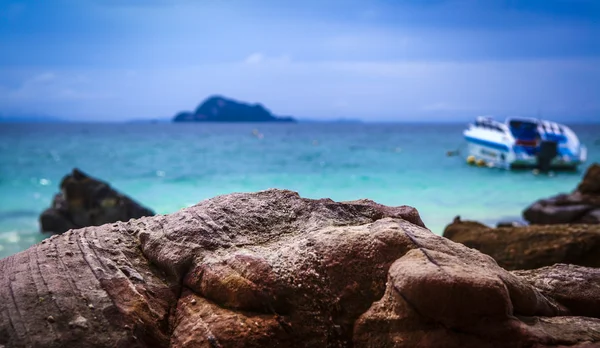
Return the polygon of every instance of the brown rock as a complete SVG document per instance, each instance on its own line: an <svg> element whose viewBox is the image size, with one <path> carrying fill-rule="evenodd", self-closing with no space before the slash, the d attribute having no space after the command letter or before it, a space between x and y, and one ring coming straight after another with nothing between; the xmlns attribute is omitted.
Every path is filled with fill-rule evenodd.
<svg viewBox="0 0 600 348"><path fill-rule="evenodd" d="M474 249L491 256L502 267L509 270L522 269L530 269L548 266L558 263L566 263L592 267L600 267L600 226L579 224L575 225L534 225L519 227L490 228L477 222L467 221L456 221L446 227L443 236Z"/></svg>
<svg viewBox="0 0 600 348"><path fill-rule="evenodd" d="M532 204L523 211L523 218L532 224L561 224L572 223L600 224L600 164L595 163L589 167L581 182L575 191L569 194L562 194L545 199L538 200Z"/></svg>
<svg viewBox="0 0 600 348"><path fill-rule="evenodd" d="M483 347L572 345L600 340L600 319L571 316L568 300L554 300L552 291L546 296L529 282L498 267L490 257L436 235L425 229L416 209L408 207L386 207L367 200L338 203L328 200L303 199L291 191L271 190L250 194L234 194L217 197L168 216L157 216L70 231L0 261L0 344L9 347L320 347L391 347L440 346ZM56 319L51 325L46 319L49 315Z"/></svg>
<svg viewBox="0 0 600 348"><path fill-rule="evenodd" d="M376 302L356 322L354 336L354 347L537 347L574 346L581 343L597 344L600 339L600 319L566 316L568 309L550 301L532 287L527 287L521 279L509 277L489 259L464 249L448 253L434 251L412 250L394 263L390 269L386 291L382 299ZM478 266L474 267L472 262L477 262Z"/></svg>
<svg viewBox="0 0 600 348"><path fill-rule="evenodd" d="M156 346L165 346L169 343L168 321L169 309L176 304L178 287L176 283L164 280L161 272L152 267L135 246L137 237L122 232L120 224L93 227L72 231L47 239L44 243L38 244L23 252L0 260L0 319L0 343L10 347L137 347L137 341L156 342ZM140 282L132 279L120 270L120 265L128 265L140 272L151 272ZM105 235L118 235L128 240L128 247L121 247L102 241ZM47 317L53 317L52 329L43 321ZM64 256L67 249L73 256ZM93 302L94 309L89 309Z"/></svg>
<svg viewBox="0 0 600 348"><path fill-rule="evenodd" d="M533 224L546 224L544 225L555 224L581 223L582 218L595 208L592 206L583 204L573 205L559 204L553 199L549 199L547 200L540 200L527 208L523 215L526 220Z"/></svg>
<svg viewBox="0 0 600 348"><path fill-rule="evenodd" d="M51 207L44 211L40 217L40 225L42 232L62 233L70 229L99 225L154 215L152 211L142 206L130 198L116 191L106 183L91 177L77 169L73 169L72 173L64 177L60 185L61 192L55 196Z"/></svg>
<svg viewBox="0 0 600 348"><path fill-rule="evenodd" d="M461 235L468 232L472 230L478 230L490 228L486 225L475 221L470 221L466 220L466 221L461 220L460 216L456 216L454 219L452 224L446 227L442 235L447 238L452 240L455 235Z"/></svg>
<svg viewBox="0 0 600 348"><path fill-rule="evenodd" d="M537 288L546 296L553 298L568 309L572 315L584 316L600 318L600 269L596 268L591 268L574 265L560 264L555 265L532 270L519 270L512 273L524 279Z"/></svg>
<svg viewBox="0 0 600 348"><path fill-rule="evenodd" d="M582 181L577 188L577 192L578 191L584 194L593 195L600 195L600 164L595 163L588 169Z"/></svg>

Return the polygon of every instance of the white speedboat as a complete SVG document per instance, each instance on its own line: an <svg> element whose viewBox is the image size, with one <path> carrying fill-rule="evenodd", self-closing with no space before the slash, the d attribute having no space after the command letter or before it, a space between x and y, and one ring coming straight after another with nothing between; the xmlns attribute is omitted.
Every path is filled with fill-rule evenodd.
<svg viewBox="0 0 600 348"><path fill-rule="evenodd" d="M575 169L587 160L587 150L580 142L575 133L567 126L553 122L531 118L509 118L504 123L496 121L492 117L481 116L464 131L464 136L468 144L468 155L467 162L481 166L500 167L508 169L515 168L536 168L543 172L555 169Z"/></svg>

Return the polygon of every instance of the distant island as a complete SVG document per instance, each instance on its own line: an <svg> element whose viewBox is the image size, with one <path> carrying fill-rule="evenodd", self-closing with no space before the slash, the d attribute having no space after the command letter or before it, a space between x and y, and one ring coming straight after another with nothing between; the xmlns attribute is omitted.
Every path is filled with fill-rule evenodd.
<svg viewBox="0 0 600 348"><path fill-rule="evenodd" d="M193 112L186 111L178 113L173 119L173 122L297 122L291 117L279 117L274 115L261 104L249 104L232 100L219 96L212 96L207 99Z"/></svg>

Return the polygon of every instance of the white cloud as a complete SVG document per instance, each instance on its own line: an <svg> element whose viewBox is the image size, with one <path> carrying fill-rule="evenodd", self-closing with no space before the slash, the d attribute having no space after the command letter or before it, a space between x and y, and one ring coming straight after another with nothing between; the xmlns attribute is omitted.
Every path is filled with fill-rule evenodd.
<svg viewBox="0 0 600 348"><path fill-rule="evenodd" d="M54 80L55 80L56 76L53 72L46 72L32 77L30 80L26 81L26 83L43 83L50 82Z"/></svg>
<svg viewBox="0 0 600 348"><path fill-rule="evenodd" d="M245 64L252 65L256 65L261 64L270 65L279 64L277 65L287 64L291 63L292 60L290 56L285 54L279 56L269 57L260 52L256 52L249 55L244 61Z"/></svg>
<svg viewBox="0 0 600 348"><path fill-rule="evenodd" d="M63 100L67 101L93 99L106 97L106 93L94 93L87 90L90 85L91 81L85 74L65 72L60 74L53 72L41 72L43 73L30 74L20 84L13 88L4 88L0 89L0 100L4 100L5 103L31 103ZM2 74L0 71L0 78Z"/></svg>
<svg viewBox="0 0 600 348"><path fill-rule="evenodd" d="M262 62L265 58L263 54L258 52L250 54L244 61L247 64L258 64Z"/></svg>
<svg viewBox="0 0 600 348"><path fill-rule="evenodd" d="M350 105L350 104L347 100L343 99L338 99L333 101L332 106L337 109L347 109Z"/></svg>
<svg viewBox="0 0 600 348"><path fill-rule="evenodd" d="M442 102L436 102L422 106L419 110L428 112L431 111L476 111L476 109L471 106L463 105L459 105L450 103Z"/></svg>
<svg viewBox="0 0 600 348"><path fill-rule="evenodd" d="M456 108L447 103L441 102L436 102L438 103L429 104L422 107L421 106L421 110L426 111L438 111L443 110L441 111L451 110L455 110Z"/></svg>

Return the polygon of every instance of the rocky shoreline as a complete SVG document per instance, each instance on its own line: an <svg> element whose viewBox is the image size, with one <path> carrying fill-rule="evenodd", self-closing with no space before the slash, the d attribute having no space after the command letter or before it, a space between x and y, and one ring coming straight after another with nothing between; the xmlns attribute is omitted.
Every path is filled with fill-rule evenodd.
<svg viewBox="0 0 600 348"><path fill-rule="evenodd" d="M538 225L492 228L474 221L464 221L457 219L445 229L443 236L449 239L480 251L493 257L496 262L502 267L509 270L522 269L532 269L552 265L556 263L563 263L593 267L600 267L600 224L554 225Z"/></svg>
<svg viewBox="0 0 600 348"><path fill-rule="evenodd" d="M463 221L458 215L453 222L444 229L443 236L454 241L476 249L493 257L501 267L508 269L530 269L562 263L600 268L600 164L593 164L586 172L581 182L573 192L561 194L535 202L523 211L523 217L529 225L517 223L501 223L495 229L475 221Z"/></svg>
<svg viewBox="0 0 600 348"><path fill-rule="evenodd" d="M445 229L444 236L435 235L425 227L415 207L387 207L368 200L339 202L301 198L296 192L275 189L254 193L218 196L170 215L149 216L66 231L0 262L0 347L432 347L592 347L600 344L600 225L584 223L491 228L479 223L457 219ZM595 165L589 170L577 191L592 197L589 190L597 179Z"/></svg>
<svg viewBox="0 0 600 348"><path fill-rule="evenodd" d="M531 206L527 207L523 213L523 217L532 224L600 224L600 164L593 164L587 171L584 176L582 181L573 192L566 194L561 194L534 202Z"/></svg>

